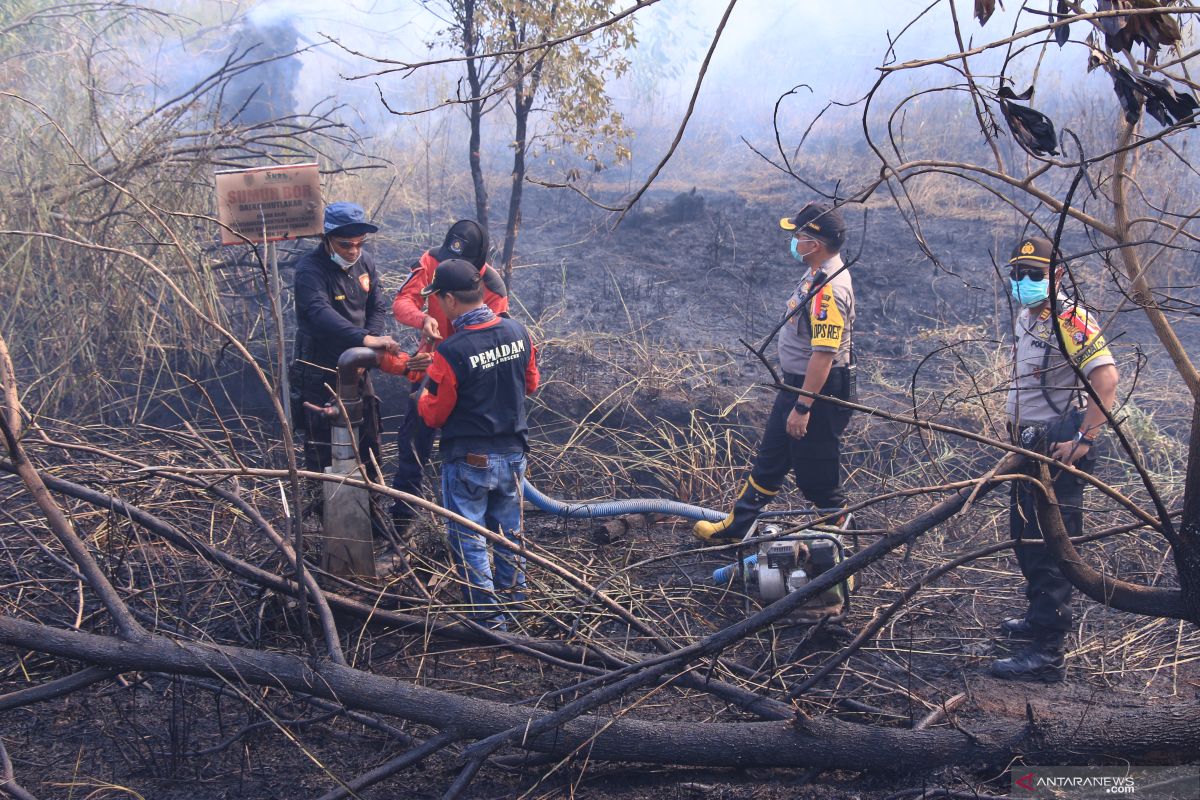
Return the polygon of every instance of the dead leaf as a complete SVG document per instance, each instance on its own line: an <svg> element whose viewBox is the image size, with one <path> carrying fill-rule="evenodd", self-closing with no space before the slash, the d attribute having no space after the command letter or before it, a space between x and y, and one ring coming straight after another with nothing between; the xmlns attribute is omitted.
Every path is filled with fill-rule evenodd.
<svg viewBox="0 0 1200 800"><path fill-rule="evenodd" d="M974 14L981 26L985 26L995 10L996 0L975 0L974 10Z"/></svg>
<svg viewBox="0 0 1200 800"><path fill-rule="evenodd" d="M1019 96L1008 87L1003 87L997 92L1002 113L1014 138L1025 148L1036 155L1056 155L1058 140L1053 123L1046 115L1029 107L1017 104L1012 100L1029 100L1033 92L1032 86Z"/></svg>
<svg viewBox="0 0 1200 800"><path fill-rule="evenodd" d="M1062 25L1055 29L1055 39L1060 48L1066 44L1069 39L1069 25ZM1058 0L1057 7L1057 12L1059 20L1068 18L1071 14L1066 0Z"/></svg>

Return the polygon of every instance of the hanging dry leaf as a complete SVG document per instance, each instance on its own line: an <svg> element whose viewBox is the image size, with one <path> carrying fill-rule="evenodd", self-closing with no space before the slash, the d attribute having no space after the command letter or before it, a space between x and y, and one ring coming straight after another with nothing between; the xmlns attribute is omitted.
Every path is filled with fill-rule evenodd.
<svg viewBox="0 0 1200 800"><path fill-rule="evenodd" d="M974 15L982 26L986 24L994 12L996 4L996 0L975 0L974 9Z"/></svg>
<svg viewBox="0 0 1200 800"><path fill-rule="evenodd" d="M1013 100L1029 100L1033 92L1032 86L1019 96L1007 87L1002 87L997 94L1003 115L1014 138L1025 148L1036 155L1056 155L1058 140L1053 123L1046 115L1029 107L1017 104Z"/></svg>
<svg viewBox="0 0 1200 800"><path fill-rule="evenodd" d="M1069 38L1069 30L1070 26L1064 24L1055 29L1055 39L1060 48L1065 45ZM1057 7L1057 12L1059 20L1068 18L1071 14L1066 0L1058 0Z"/></svg>

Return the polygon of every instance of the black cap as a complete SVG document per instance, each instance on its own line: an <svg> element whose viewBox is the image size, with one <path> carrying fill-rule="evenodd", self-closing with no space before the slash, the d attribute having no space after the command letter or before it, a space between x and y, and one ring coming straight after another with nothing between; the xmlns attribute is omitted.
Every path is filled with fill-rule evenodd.
<svg viewBox="0 0 1200 800"><path fill-rule="evenodd" d="M802 233L825 244L830 250L839 251L845 241L846 231L844 220L838 210L824 203L810 202L800 209L794 217L780 219L780 227L786 231Z"/></svg>
<svg viewBox="0 0 1200 800"><path fill-rule="evenodd" d="M1035 236L1021 239L1013 249L1009 261L1009 265L1020 264L1026 264L1030 266L1046 267L1050 263L1053 251L1053 246L1050 240L1043 237Z"/></svg>
<svg viewBox="0 0 1200 800"><path fill-rule="evenodd" d="M433 279L426 287L421 290L421 295L426 296L439 292L469 291L480 288L481 282L480 272L473 264L460 259L450 259L440 263L437 267Z"/></svg>
<svg viewBox="0 0 1200 800"><path fill-rule="evenodd" d="M474 220L464 219L454 223L449 230L443 243L435 255L439 262L454 259L462 259L475 265L477 271L482 269L487 260L489 243L487 231Z"/></svg>

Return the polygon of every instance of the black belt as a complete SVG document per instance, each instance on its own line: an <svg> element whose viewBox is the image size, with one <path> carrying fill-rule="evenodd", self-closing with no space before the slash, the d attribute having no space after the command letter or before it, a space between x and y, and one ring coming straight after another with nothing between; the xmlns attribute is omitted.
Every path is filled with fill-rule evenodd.
<svg viewBox="0 0 1200 800"><path fill-rule="evenodd" d="M805 375L801 374L792 373L784 371L782 374L785 385L796 386L802 385ZM836 370L840 370L844 372L848 370L848 365L833 365L830 370L831 376Z"/></svg>

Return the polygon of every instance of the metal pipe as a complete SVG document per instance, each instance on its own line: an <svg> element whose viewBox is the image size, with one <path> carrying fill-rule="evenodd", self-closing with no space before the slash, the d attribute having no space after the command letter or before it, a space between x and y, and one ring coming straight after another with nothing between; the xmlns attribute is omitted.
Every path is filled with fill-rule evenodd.
<svg viewBox="0 0 1200 800"><path fill-rule="evenodd" d="M375 576L375 564L373 555L370 499L366 489L325 481L322 485L324 496L322 528L322 567L333 574ZM340 475L355 475L359 467L359 459L355 449L356 429L363 422L363 406L360 370L378 366L378 356L375 350L363 346L344 350L337 363L337 384L338 399L346 413L331 417L331 463L325 472Z"/></svg>
<svg viewBox="0 0 1200 800"><path fill-rule="evenodd" d="M380 364L378 353L373 349L365 347L356 347L345 350L339 358L337 366L338 382L338 398L346 410L346 420L339 416L334 418L331 425L344 427L347 421L352 425L362 423L362 404L358 370L376 367Z"/></svg>

